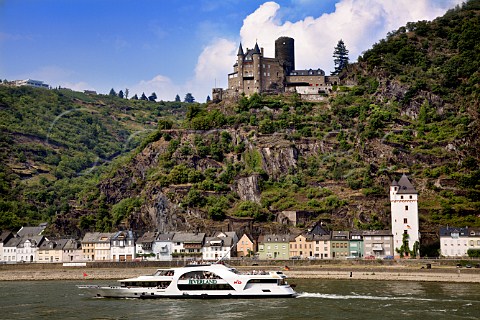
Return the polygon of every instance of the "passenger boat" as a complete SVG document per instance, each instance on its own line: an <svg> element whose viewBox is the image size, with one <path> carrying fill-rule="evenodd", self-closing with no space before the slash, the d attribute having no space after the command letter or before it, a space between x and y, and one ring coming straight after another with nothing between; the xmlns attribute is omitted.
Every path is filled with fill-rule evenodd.
<svg viewBox="0 0 480 320"><path fill-rule="evenodd" d="M116 298L139 298L143 299L166 298L281 298L296 297L297 293L286 281L286 275L280 271L256 271L245 273L240 273L236 269L224 264L200 264L196 265L189 265L179 268L159 269L152 275L147 275L129 279L119 280L120 285L114 286L86 285L77 286L97 297Z"/></svg>

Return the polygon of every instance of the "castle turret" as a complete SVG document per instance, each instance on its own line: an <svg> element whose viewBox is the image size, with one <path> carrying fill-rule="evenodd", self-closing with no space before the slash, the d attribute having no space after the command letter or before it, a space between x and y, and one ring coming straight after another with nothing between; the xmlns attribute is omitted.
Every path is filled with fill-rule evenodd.
<svg viewBox="0 0 480 320"><path fill-rule="evenodd" d="M289 37L279 37L275 42L275 58L279 60L280 64L284 67L287 76L292 70L295 70L295 64L294 43L294 39Z"/></svg>
<svg viewBox="0 0 480 320"><path fill-rule="evenodd" d="M262 65L261 61L262 55L257 43L256 43L252 53L253 63L254 88L254 92L260 93L262 90L261 85L262 87L262 68L261 70Z"/></svg>
<svg viewBox="0 0 480 320"><path fill-rule="evenodd" d="M390 189L391 213L391 219L392 231L396 256L400 255L397 250L401 251L406 258L411 255L409 254L418 248L414 245L420 240L419 228L418 205L418 193L405 174L404 173L398 182L394 180L391 184ZM407 248L402 249L401 248L405 243Z"/></svg>
<svg viewBox="0 0 480 320"><path fill-rule="evenodd" d="M242 93L244 89L243 78L243 77L244 69L243 71L244 66L243 62L244 62L245 57L243 49L242 44L240 43L237 55L237 66L238 84L238 88Z"/></svg>

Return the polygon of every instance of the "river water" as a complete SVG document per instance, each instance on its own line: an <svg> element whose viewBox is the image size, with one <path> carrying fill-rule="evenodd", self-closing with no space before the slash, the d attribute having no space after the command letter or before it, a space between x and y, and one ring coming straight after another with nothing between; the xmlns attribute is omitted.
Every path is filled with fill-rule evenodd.
<svg viewBox="0 0 480 320"><path fill-rule="evenodd" d="M26 281L0 282L0 319L195 319L323 319L422 319L480 319L480 284L441 283L350 280L290 279L291 283L297 283L296 291L303 293L296 299L216 300L147 300L125 299L118 300L89 297L76 288L75 284L114 284L115 281Z"/></svg>

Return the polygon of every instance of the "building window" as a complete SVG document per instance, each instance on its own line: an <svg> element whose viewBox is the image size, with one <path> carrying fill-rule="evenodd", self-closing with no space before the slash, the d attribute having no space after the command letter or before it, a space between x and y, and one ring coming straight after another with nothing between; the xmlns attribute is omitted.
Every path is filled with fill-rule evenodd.
<svg viewBox="0 0 480 320"><path fill-rule="evenodd" d="M405 206L405 211L408 211L408 206Z"/></svg>
<svg viewBox="0 0 480 320"><path fill-rule="evenodd" d="M409 223L407 222L407 218L404 218L403 220L404 224L405 224Z"/></svg>
<svg viewBox="0 0 480 320"><path fill-rule="evenodd" d="M401 196L401 199L403 199L403 196Z"/></svg>

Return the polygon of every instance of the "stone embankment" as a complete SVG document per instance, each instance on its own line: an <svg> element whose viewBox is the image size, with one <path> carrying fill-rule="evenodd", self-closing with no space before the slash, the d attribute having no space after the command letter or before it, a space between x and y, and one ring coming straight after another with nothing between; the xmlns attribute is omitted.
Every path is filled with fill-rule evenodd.
<svg viewBox="0 0 480 320"><path fill-rule="evenodd" d="M324 279L388 280L403 281L461 282L467 283L480 283L480 268L457 268L453 266L435 266L430 269L423 267L409 266L361 265L350 264L334 265L302 265L276 266L259 264L254 266L238 266L239 271L244 272L256 270L275 270L282 269L291 278ZM52 280L115 280L149 274L153 274L157 267L153 266L122 265L108 264L109 267L102 267L97 265L85 267L64 267L60 264L56 265L37 265L33 264L28 266L20 265L6 265L0 266L0 281Z"/></svg>

